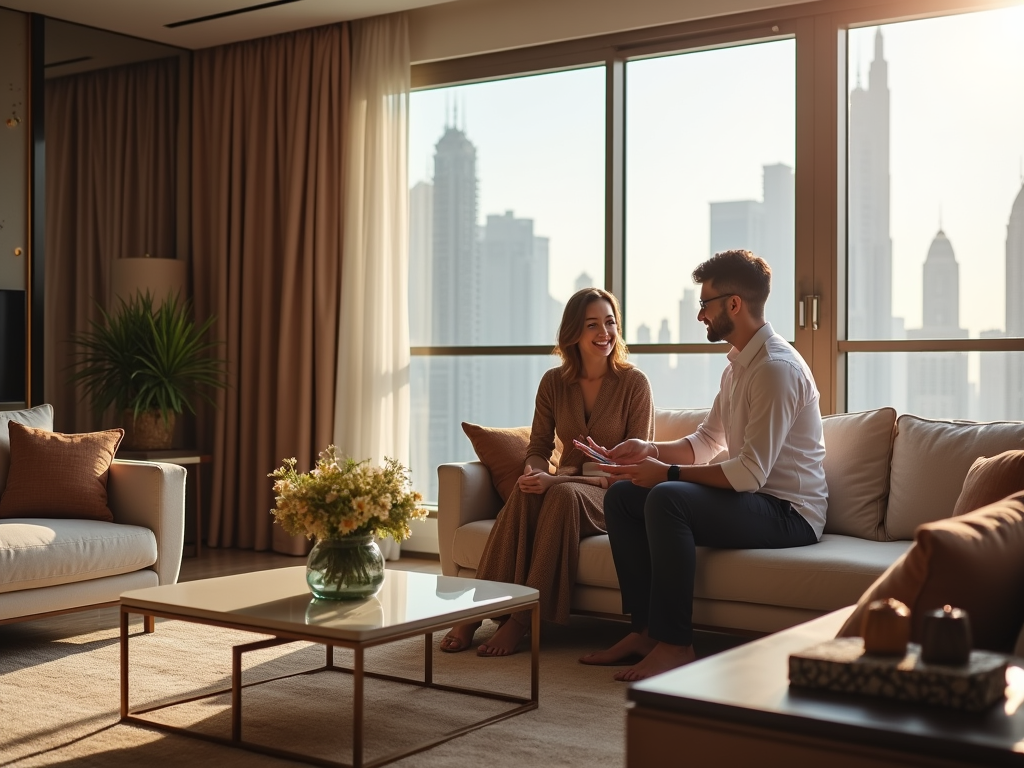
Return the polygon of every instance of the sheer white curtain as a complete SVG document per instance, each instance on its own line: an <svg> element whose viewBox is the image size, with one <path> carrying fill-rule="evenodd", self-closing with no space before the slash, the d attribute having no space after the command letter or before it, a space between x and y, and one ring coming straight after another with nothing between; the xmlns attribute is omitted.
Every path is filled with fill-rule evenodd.
<svg viewBox="0 0 1024 768"><path fill-rule="evenodd" d="M396 14L352 23L352 67L349 128L346 134L346 180L339 345L334 427L335 443L341 452L358 460L367 459L380 464L386 455L409 465L409 415L408 246L407 129L410 83L410 65L406 14ZM397 554L397 549L382 545L385 556Z"/></svg>

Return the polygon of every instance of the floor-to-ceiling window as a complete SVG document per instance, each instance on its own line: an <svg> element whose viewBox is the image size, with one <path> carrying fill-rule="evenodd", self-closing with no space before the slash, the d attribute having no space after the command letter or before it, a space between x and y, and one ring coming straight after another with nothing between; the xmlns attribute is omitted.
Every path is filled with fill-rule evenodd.
<svg viewBox="0 0 1024 768"><path fill-rule="evenodd" d="M853 411L885 405L926 418L1024 419L1024 352L1011 350L1024 334L1024 315L1019 298L1024 282L1024 98L1024 6L1000 9L850 29L847 37L848 143L846 339L846 382L846 408Z"/></svg>
<svg viewBox="0 0 1024 768"><path fill-rule="evenodd" d="M697 321L699 289L690 278L694 267L714 253L731 249L748 249L765 258L773 269L773 289L765 312L774 329L790 340L794 339L795 39L781 40L631 60L626 64L625 153L625 278L626 340L638 350L648 345L692 344L706 342L705 327ZM648 374L659 407L706 407L713 399L727 358L714 352L662 353L638 353L633 360Z"/></svg>
<svg viewBox="0 0 1024 768"><path fill-rule="evenodd" d="M1015 298L1024 286L1024 50L1024 7L997 2L980 12L974 2L894 3L867 8L855 0L823 1L415 67L410 139L411 251L410 296L413 348L413 468L417 486L434 499L437 463L474 458L459 425L464 419L499 426L529 424L539 372L557 362L548 355L564 299L582 284L613 289L624 303L624 331L634 359L651 377L659 407L706 407L717 389L725 348L708 345L697 316L693 266L719 250L743 246L766 256L775 274L767 318L807 359L818 382L825 414L891 405L901 411L942 418L1024 419L1024 310Z"/></svg>
<svg viewBox="0 0 1024 768"><path fill-rule="evenodd" d="M460 426L463 421L492 426L517 426L531 423L535 390L543 372L558 361L550 356L564 304L578 287L604 284L604 69L590 67L554 73L418 91L411 96L409 156L410 202L410 323L412 355L411 461L414 481L430 501L436 498L436 466L443 462L472 459L474 453Z"/></svg>

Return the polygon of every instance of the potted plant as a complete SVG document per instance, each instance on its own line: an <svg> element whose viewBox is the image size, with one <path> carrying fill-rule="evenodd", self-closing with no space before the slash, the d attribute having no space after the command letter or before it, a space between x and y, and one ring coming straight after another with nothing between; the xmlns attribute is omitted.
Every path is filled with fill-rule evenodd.
<svg viewBox="0 0 1024 768"><path fill-rule="evenodd" d="M157 450L170 448L176 416L186 410L195 413L193 400L197 395L212 403L208 388L223 388L226 362L212 354L219 342L203 340L216 318L212 316L198 326L192 319L192 303L171 295L157 307L147 291L128 300L119 299L119 306L109 313L100 307L101 321L90 321L91 330L73 336L77 348L71 381L84 385L84 398L88 398L97 413L114 406L124 417L125 447L137 450Z"/></svg>

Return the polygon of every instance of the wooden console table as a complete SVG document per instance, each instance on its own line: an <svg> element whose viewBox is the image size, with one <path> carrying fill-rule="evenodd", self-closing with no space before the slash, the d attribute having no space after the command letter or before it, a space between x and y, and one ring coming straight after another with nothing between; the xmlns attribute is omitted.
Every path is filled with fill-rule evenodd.
<svg viewBox="0 0 1024 768"><path fill-rule="evenodd" d="M631 686L627 695L631 703L627 716L627 768L658 768L682 765L739 765L846 768L912 766L943 768L970 766L1024 766L1024 661L1010 668L1007 700L982 713L974 714L938 707L909 704L880 698L788 687L788 656L833 637L852 610L852 606Z"/></svg>
<svg viewBox="0 0 1024 768"><path fill-rule="evenodd" d="M132 460L160 462L184 466L188 474L193 474L193 492L195 523L195 556L199 557L201 551L203 531L201 465L212 463L212 455L202 454L195 450L183 449L165 450L140 451L120 450L116 453L116 458Z"/></svg>

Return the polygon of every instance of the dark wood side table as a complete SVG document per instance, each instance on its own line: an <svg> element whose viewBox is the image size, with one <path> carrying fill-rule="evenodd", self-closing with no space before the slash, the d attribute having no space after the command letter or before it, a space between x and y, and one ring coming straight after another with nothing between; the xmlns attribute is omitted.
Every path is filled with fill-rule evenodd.
<svg viewBox="0 0 1024 768"><path fill-rule="evenodd" d="M160 462L184 466L187 473L194 475L192 484L193 492L195 523L195 557L199 556L201 551L203 528L201 466L213 462L213 455L203 454L193 449L170 449L166 450L138 451L119 450L115 458L133 460Z"/></svg>
<svg viewBox="0 0 1024 768"><path fill-rule="evenodd" d="M1022 660L1008 672L1008 699L979 714L878 698L788 687L788 656L834 637L852 610L852 606L631 686L627 694L631 702L627 717L627 768L656 768L681 765L741 765L843 768L913 766L940 768L971 766L1024 766L1024 682L1020 681Z"/></svg>

